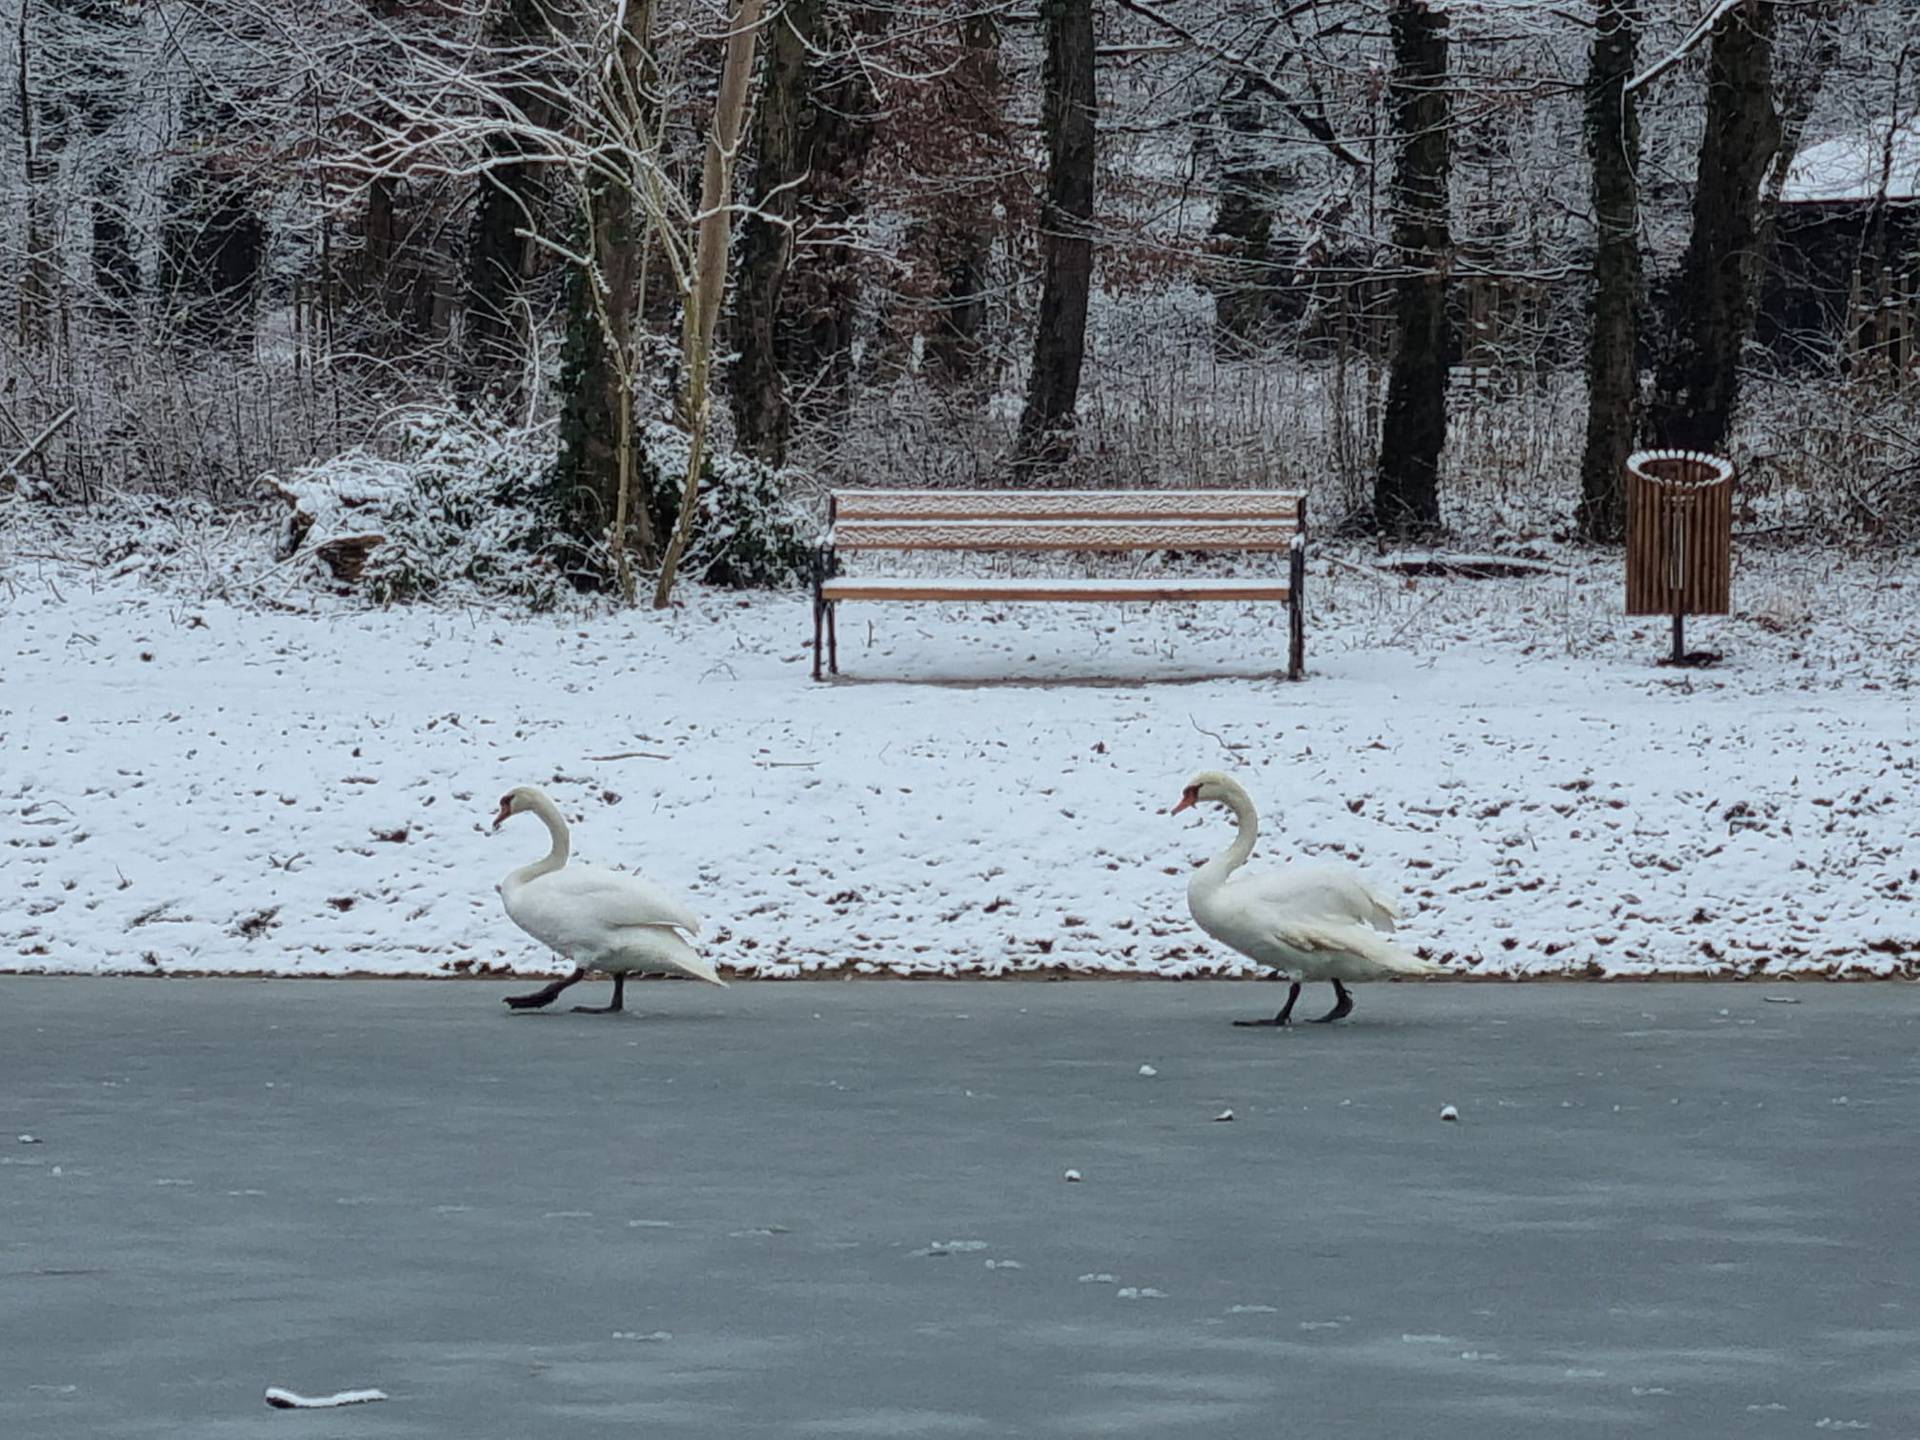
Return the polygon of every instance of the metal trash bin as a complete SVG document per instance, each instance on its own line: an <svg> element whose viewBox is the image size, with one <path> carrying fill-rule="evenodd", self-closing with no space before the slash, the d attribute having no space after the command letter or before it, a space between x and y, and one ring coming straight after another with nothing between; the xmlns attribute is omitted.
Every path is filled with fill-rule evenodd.
<svg viewBox="0 0 1920 1440"><path fill-rule="evenodd" d="M1688 652L1685 647L1684 616L1729 613L1732 506L1734 467L1726 458L1690 451L1647 451L1631 454L1626 463L1627 537L1627 614L1672 616L1673 651L1664 663L1687 665L1709 664L1720 657L1710 652Z"/></svg>

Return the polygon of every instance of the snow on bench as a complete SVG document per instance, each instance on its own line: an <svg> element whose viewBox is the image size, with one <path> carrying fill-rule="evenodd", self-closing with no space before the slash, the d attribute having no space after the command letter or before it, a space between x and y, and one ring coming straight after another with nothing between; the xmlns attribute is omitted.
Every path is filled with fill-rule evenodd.
<svg viewBox="0 0 1920 1440"><path fill-rule="evenodd" d="M819 544L813 581L814 679L821 679L823 657L828 671L838 675L836 606L849 601L968 601L1048 602L1271 601L1287 603L1289 614L1289 679L1302 678L1304 661L1303 608L1305 495L1271 490L995 491L916 491L842 490L830 495L829 526ZM844 577L838 572L842 553L861 551L985 553L1114 553L1156 551L1287 553L1285 577L1116 579L1048 578Z"/></svg>

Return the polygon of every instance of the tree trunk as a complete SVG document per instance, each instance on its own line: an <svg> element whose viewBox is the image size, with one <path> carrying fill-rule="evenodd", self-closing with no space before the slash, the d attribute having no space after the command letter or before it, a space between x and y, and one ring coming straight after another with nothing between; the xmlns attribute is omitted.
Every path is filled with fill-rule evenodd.
<svg viewBox="0 0 1920 1440"><path fill-rule="evenodd" d="M1031 372L1016 445L1017 462L1057 464L1069 456L1084 355L1093 258L1092 227L1096 158L1095 51L1092 0L1042 0L1041 13L1046 33L1043 123L1050 151L1047 190L1040 217L1043 282Z"/></svg>
<svg viewBox="0 0 1920 1440"><path fill-rule="evenodd" d="M764 0L734 0L730 7L727 45L705 158L693 273L685 301L683 328L684 383L679 403L689 437L688 460L676 522L665 553L653 600L654 609L667 607L679 564L690 538L704 463L711 397L711 371L714 336L726 289L732 220L733 167L745 121Z"/></svg>
<svg viewBox="0 0 1920 1440"><path fill-rule="evenodd" d="M1265 160L1271 146L1266 123L1264 91L1244 75L1231 81L1218 109L1220 129L1220 197L1211 231L1223 258L1214 284L1216 349L1226 354L1244 353L1261 340L1274 293L1275 270L1270 257L1273 223L1272 197L1276 181L1274 167Z"/></svg>
<svg viewBox="0 0 1920 1440"><path fill-rule="evenodd" d="M1615 542L1624 537L1624 466L1634 444L1638 403L1638 347L1643 299L1638 230L1640 139L1636 102L1624 87L1636 68L1641 0L1601 0L1590 58L1586 121L1596 239L1587 368L1589 391L1586 437L1577 521L1580 535L1590 541Z"/></svg>
<svg viewBox="0 0 1920 1440"><path fill-rule="evenodd" d="M636 472L632 423L633 316L638 294L641 248L635 233L633 196L626 187L602 176L590 179L581 198L583 221L580 249L593 262L590 269L571 264L567 277L567 322L561 372L560 452L550 482L561 504L565 529L583 546L608 543L624 599L633 600L629 550L650 557L656 545L648 506L632 495ZM613 37L613 62L625 78L602 93L635 97L643 105L652 91L651 0L628 0L623 31ZM647 116L598 116L596 124L629 140L652 129Z"/></svg>
<svg viewBox="0 0 1920 1440"><path fill-rule="evenodd" d="M515 369L527 337L516 304L530 268L530 245L520 232L532 229L545 200L540 167L527 160L525 142L510 132L496 131L488 135L485 148L491 164L479 179L465 265L462 388L472 395L490 378ZM511 77L501 85L502 119L516 111L534 126L548 126L556 119L533 75L534 45L545 31L545 0L500 0L484 43L491 63L512 65Z"/></svg>
<svg viewBox="0 0 1920 1440"><path fill-rule="evenodd" d="M825 12L831 23L826 53L814 66L805 147L809 181L798 199L801 230L809 239L789 277L785 307L788 338L782 348L788 372L840 411L850 399L862 252L856 241L865 206L863 175L872 146L877 99L872 79L857 54L892 18L888 7L864 4Z"/></svg>
<svg viewBox="0 0 1920 1440"><path fill-rule="evenodd" d="M980 336L986 320L986 295L992 251L993 195L977 186L954 195L949 206L930 223L930 246L939 275L933 330L927 341L927 359L949 382L962 383L974 378L980 354ZM967 15L961 22L962 55L953 76L964 98L963 114L974 119L983 150L999 129L1004 107L1005 79L1000 59L1000 37L997 16L991 9Z"/></svg>
<svg viewBox="0 0 1920 1440"><path fill-rule="evenodd" d="M753 133L756 159L751 195L753 208L740 226L740 248L731 326L735 353L730 400L736 435L741 448L773 465L785 464L791 431L791 414L781 371L779 323L781 302L793 251L793 226L798 204L799 184L807 174L804 121L811 90L809 56L817 43L825 0L790 0L771 22Z"/></svg>
<svg viewBox="0 0 1920 1440"><path fill-rule="evenodd" d="M128 210L133 161L119 127L138 98L128 72L128 59L137 52L138 14L119 0L65 0L61 5L75 31L78 53L71 58L64 78L66 103L88 145L80 160L90 171L84 182L90 221L89 250L93 281L90 303L96 315L109 323L130 321L139 289L139 268Z"/></svg>
<svg viewBox="0 0 1920 1440"><path fill-rule="evenodd" d="M1712 33L1707 79L1707 108L1693 204L1693 228L1679 276L1675 329L1659 362L1648 422L1657 445L1716 452L1725 447L1738 394L1740 366L1752 324L1760 264L1760 193L1780 137L1772 96L1771 58L1776 6L1773 0L1743 0L1720 19Z"/></svg>
<svg viewBox="0 0 1920 1440"><path fill-rule="evenodd" d="M254 206L246 177L232 167L234 113L230 101L216 101L195 107L184 127L194 142L187 147L189 156L163 193L159 277L162 303L171 323L182 336L243 346L252 342L252 304L265 259L267 232L265 222Z"/></svg>
<svg viewBox="0 0 1920 1440"><path fill-rule="evenodd" d="M55 244L48 210L55 165L45 136L36 130L36 107L42 103L32 88L33 59L39 38L28 25L33 0L21 0L16 31L17 96L26 196L24 231L25 258L18 291L16 337L23 347L37 346L46 339L55 277Z"/></svg>
<svg viewBox="0 0 1920 1440"><path fill-rule="evenodd" d="M1391 198L1393 240L1398 274L1395 290L1395 334L1374 499L1374 524L1379 531L1405 537L1430 532L1439 527L1438 468L1446 437L1446 398L1453 344L1447 313L1446 287L1451 261L1449 204L1451 106L1449 102L1447 17L1424 0L1394 0L1389 22L1395 63L1388 91L1398 148Z"/></svg>

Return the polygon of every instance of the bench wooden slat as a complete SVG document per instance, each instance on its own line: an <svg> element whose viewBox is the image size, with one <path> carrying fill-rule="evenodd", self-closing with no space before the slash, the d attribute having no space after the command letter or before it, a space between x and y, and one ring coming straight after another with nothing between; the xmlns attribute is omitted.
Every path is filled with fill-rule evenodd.
<svg viewBox="0 0 1920 1440"><path fill-rule="evenodd" d="M1265 490L1227 491L914 491L854 490L833 492L837 520L979 520L994 519L1063 520L1090 518L1120 520L1247 519L1298 520L1304 496L1297 492Z"/></svg>
<svg viewBox="0 0 1920 1440"><path fill-rule="evenodd" d="M824 582L821 596L829 602L890 600L1084 602L1287 600L1291 590L1285 581L1234 579L1054 579L1039 577L1028 579L831 579Z"/></svg>
<svg viewBox="0 0 1920 1440"><path fill-rule="evenodd" d="M1277 551L1289 548L1299 528L1293 520L1153 520L1078 519L1072 520L991 519L981 520L837 520L830 541L836 549L1015 551L1057 550L1120 551L1177 549L1192 550Z"/></svg>

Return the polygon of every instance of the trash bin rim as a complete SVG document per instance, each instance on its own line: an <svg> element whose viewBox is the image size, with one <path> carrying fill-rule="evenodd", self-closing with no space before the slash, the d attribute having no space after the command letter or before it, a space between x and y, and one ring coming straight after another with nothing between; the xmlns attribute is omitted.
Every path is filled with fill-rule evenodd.
<svg viewBox="0 0 1920 1440"><path fill-rule="evenodd" d="M1736 469L1730 459L1704 452L1676 449L1637 451L1627 458L1626 467L1631 474L1646 483L1664 488L1685 490L1702 489L1732 482ZM1644 467L1649 462L1686 462L1707 467L1711 473L1701 478L1688 480L1664 477L1647 473Z"/></svg>

